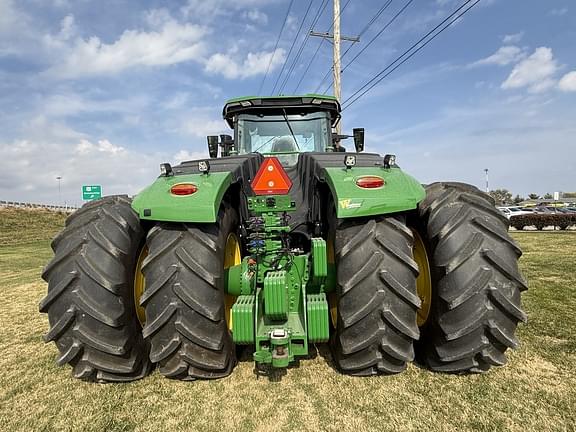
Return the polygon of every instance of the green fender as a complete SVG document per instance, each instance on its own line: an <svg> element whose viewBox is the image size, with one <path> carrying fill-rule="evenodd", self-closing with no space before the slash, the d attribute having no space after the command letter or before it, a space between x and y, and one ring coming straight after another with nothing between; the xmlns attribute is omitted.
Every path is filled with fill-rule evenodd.
<svg viewBox="0 0 576 432"><path fill-rule="evenodd" d="M218 212L223 196L233 181L230 171L220 173L192 174L164 177L160 177L153 183L142 191L133 199L132 207L138 214L141 219L146 220L178 222L188 222L211 223L216 221ZM197 187L197 191L191 195L183 196L175 196L170 193L170 187L180 183L192 183Z"/></svg>
<svg viewBox="0 0 576 432"><path fill-rule="evenodd" d="M325 168L326 173L325 177L333 195L336 204L337 218L347 218L369 216L398 212L416 209L418 203L425 198L425 190L417 180L396 167L386 169L378 167L354 167L349 169L343 168ZM385 182L383 187L372 189L363 189L356 185L356 180L361 176L374 175L383 178Z"/></svg>

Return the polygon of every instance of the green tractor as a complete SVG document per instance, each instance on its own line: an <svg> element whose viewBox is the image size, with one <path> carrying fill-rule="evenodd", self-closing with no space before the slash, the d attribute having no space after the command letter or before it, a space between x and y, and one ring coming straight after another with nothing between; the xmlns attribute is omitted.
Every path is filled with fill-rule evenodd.
<svg viewBox="0 0 576 432"><path fill-rule="evenodd" d="M235 135L208 136L209 158L173 165L162 163L160 176L133 199L113 195L87 204L68 218L65 229L51 242L55 255L43 272L49 291L40 304L40 311L48 314L50 328L44 340L55 342L59 350L58 365L71 364L75 378L109 383L143 378L155 366L166 377L185 380L220 378L231 374L240 352L251 354L258 373L275 372L308 355L313 344L329 343L333 364L343 373L360 376L399 373L414 360L434 371L457 373L482 372L506 362L505 351L518 345L515 333L518 322L527 320L520 304L520 294L527 286L516 265L522 252L508 234L508 220L495 208L493 200L473 186L459 183L435 183L425 187L398 167L395 156L364 153L364 129L355 129L352 137L332 133L340 118L340 104L332 97L311 94L300 96L238 98L227 102L222 114ZM354 152L344 149L342 140L353 137Z"/></svg>

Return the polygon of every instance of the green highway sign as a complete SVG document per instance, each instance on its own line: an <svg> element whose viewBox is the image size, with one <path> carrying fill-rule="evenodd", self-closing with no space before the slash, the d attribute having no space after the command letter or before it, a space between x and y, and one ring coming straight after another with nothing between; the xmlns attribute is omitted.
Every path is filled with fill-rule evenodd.
<svg viewBox="0 0 576 432"><path fill-rule="evenodd" d="M100 199L102 196L102 189L101 185L83 185L82 188L82 199L85 200L93 200Z"/></svg>

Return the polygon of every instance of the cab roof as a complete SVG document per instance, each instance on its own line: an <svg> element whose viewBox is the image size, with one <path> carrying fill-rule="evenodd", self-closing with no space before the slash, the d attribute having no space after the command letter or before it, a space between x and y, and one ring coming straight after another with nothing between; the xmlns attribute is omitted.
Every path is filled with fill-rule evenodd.
<svg viewBox="0 0 576 432"><path fill-rule="evenodd" d="M269 115L280 115L284 113L289 114L323 111L330 113L332 125L334 126L340 118L340 112L341 108L339 103L335 97L318 94L307 94L303 95L271 96L247 96L230 99L226 103L223 109L223 117L231 128L233 128L234 117L239 114L244 113L258 115L258 114Z"/></svg>

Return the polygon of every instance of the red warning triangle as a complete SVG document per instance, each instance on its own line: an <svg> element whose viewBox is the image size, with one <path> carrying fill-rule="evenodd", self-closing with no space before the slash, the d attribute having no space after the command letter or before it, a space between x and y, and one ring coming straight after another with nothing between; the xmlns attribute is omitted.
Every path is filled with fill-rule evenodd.
<svg viewBox="0 0 576 432"><path fill-rule="evenodd" d="M292 182L276 157L267 157L264 160L260 167L260 168L251 184L253 190L256 195L270 195L275 194L280 195L287 194L292 186Z"/></svg>

